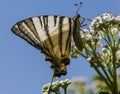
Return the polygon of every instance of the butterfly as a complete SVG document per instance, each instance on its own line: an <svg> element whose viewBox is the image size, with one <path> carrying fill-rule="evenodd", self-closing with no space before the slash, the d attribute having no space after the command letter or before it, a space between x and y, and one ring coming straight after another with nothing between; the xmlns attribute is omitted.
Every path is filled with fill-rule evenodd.
<svg viewBox="0 0 120 94"><path fill-rule="evenodd" d="M67 74L67 65L71 64L70 63L71 42L72 36L77 48L80 50L82 50L82 42L80 34L80 16L77 12L76 15L72 18L64 16L51 15L37 16L29 18L28 18L17 23L12 27L11 31L20 37L25 40L34 47L41 51L45 56L45 60L49 63L51 68L53 71L53 78L60 77Z"/></svg>

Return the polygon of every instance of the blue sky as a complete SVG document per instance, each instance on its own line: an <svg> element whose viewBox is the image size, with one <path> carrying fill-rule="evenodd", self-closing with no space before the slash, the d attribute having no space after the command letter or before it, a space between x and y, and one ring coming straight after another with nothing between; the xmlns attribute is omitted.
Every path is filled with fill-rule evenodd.
<svg viewBox="0 0 120 94"><path fill-rule="evenodd" d="M106 12L108 12L116 14L120 14L120 1L118 0L1 0L0 3L0 54L0 94L41 94L41 89L44 84L50 82L52 76L52 72L48 63L44 60L44 56L40 53L41 52L30 45L25 41L15 35L11 32L11 28L16 22L20 21L29 17L43 15L62 15L72 17L76 14L76 9L74 5L76 3L83 2L82 8L80 9L80 13L82 17L89 18L91 18ZM75 59L71 59L71 63L68 67L68 74L64 77L60 78L63 79L70 78L78 76L82 76L87 77L91 82L91 78L94 73L95 75L95 71L91 68L86 60L80 57L81 58Z"/></svg>

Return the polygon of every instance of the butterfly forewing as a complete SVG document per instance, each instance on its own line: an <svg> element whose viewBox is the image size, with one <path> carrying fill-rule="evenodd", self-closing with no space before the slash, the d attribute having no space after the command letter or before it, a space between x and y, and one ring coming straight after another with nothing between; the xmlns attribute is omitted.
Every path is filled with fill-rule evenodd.
<svg viewBox="0 0 120 94"><path fill-rule="evenodd" d="M34 17L26 19L20 22L19 22L13 26L12 30L15 34L19 36L25 40L33 46L38 49L45 55L46 59L47 60L48 60L54 72L54 76L58 76L65 75L67 73L66 66L67 65L69 64L70 56L71 40L71 36L73 32L73 27L74 23L73 19L69 18L70 17L58 16L36 16L38 17Z"/></svg>

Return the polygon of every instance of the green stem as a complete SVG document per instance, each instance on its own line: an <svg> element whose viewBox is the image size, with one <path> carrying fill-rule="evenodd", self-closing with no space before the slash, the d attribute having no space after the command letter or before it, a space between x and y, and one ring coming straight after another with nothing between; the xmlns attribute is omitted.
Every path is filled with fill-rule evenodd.
<svg viewBox="0 0 120 94"><path fill-rule="evenodd" d="M115 94L119 94L118 91L117 76L116 69L116 51L115 50L117 49L113 48L112 50L113 56L113 63L112 61L113 65L113 83L114 81L113 86L113 92L111 93Z"/></svg>
<svg viewBox="0 0 120 94"><path fill-rule="evenodd" d="M82 57L87 58L89 57L85 55L80 51L76 52L82 56Z"/></svg>
<svg viewBox="0 0 120 94"><path fill-rule="evenodd" d="M111 43L109 43L109 41L105 38L103 38L107 44L111 47Z"/></svg>
<svg viewBox="0 0 120 94"><path fill-rule="evenodd" d="M107 66L109 74L110 74L110 78L112 78L113 77L111 64L108 64ZM110 52L110 56L109 63L112 62L112 54Z"/></svg>
<svg viewBox="0 0 120 94"><path fill-rule="evenodd" d="M116 94L118 94L118 89L117 78L116 65L116 54L117 48L116 47L118 46L115 45L116 39L115 40L112 34L111 33L111 37L113 42L113 46L111 46L113 58L112 65L113 63L113 92L111 93Z"/></svg>
<svg viewBox="0 0 120 94"><path fill-rule="evenodd" d="M110 66L108 66L108 71L110 75L111 79L113 75L112 76L112 72Z"/></svg>
<svg viewBox="0 0 120 94"><path fill-rule="evenodd" d="M110 90L112 90L112 86L111 85L108 81L108 79L107 81L103 74L99 71L98 66L97 68L94 64L94 62L90 62L91 64L98 74L103 80L106 84ZM80 54L85 58L87 58L87 56L86 56L81 53ZM110 80L110 82L111 82L111 81Z"/></svg>
<svg viewBox="0 0 120 94"><path fill-rule="evenodd" d="M67 94L67 88L64 88L64 94Z"/></svg>
<svg viewBox="0 0 120 94"><path fill-rule="evenodd" d="M91 61L91 64L94 68L98 74L102 79L110 90L112 90L112 87L109 82L99 70L98 67L95 66L93 61L92 63Z"/></svg>
<svg viewBox="0 0 120 94"><path fill-rule="evenodd" d="M93 50L93 55L95 56L101 67L104 73L107 78L108 82L109 80L110 85L112 85L112 82L107 72L102 64L100 60L96 54L96 53L92 46L91 45L92 52ZM110 89L111 89L111 88L110 87Z"/></svg>
<svg viewBox="0 0 120 94"><path fill-rule="evenodd" d="M106 38L103 37L103 38L110 47L111 47L111 42L112 44L110 37L109 32L108 34L109 31L106 27L106 30L103 26L102 30L106 36Z"/></svg>

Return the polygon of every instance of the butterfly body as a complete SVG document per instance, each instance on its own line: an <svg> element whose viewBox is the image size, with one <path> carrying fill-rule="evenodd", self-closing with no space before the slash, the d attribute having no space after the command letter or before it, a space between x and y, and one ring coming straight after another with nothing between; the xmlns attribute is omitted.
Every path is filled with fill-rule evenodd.
<svg viewBox="0 0 120 94"><path fill-rule="evenodd" d="M54 73L53 76L56 77L60 77L67 74L67 65L69 65L70 61L71 42L71 36L74 35L73 38L74 38L76 42L81 43L77 40L79 40L78 36L79 32L78 30L80 29L79 24L78 26L80 16L78 15L74 16L76 17L71 18L63 16L53 16L46 15L44 16L38 16L29 18L19 22L15 24L12 28L13 33L14 33L25 40L30 44L39 50L45 55L45 60L48 61Z"/></svg>

